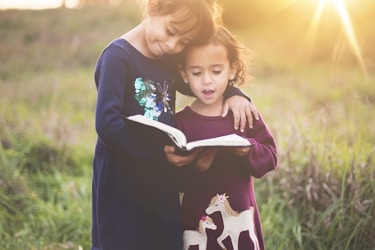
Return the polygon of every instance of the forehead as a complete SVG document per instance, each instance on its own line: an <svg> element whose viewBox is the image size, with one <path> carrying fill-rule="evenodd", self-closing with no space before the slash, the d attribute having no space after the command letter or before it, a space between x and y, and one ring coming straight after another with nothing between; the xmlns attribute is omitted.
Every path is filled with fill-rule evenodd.
<svg viewBox="0 0 375 250"><path fill-rule="evenodd" d="M199 28L197 24L197 18L186 10L182 8L173 12L168 16L169 18L169 23L178 31L179 35L188 36L189 36L193 38L198 35L199 29Z"/></svg>
<svg viewBox="0 0 375 250"><path fill-rule="evenodd" d="M204 65L223 64L229 62L227 55L227 51L225 47L223 45L219 44L209 43L209 44L201 46L196 46L187 48L185 52L185 64L187 67Z"/></svg>

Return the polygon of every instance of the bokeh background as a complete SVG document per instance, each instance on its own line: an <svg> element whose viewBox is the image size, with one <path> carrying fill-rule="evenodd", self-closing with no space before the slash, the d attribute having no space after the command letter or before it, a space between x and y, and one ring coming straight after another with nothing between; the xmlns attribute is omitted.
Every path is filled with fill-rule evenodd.
<svg viewBox="0 0 375 250"><path fill-rule="evenodd" d="M241 87L253 100L275 136L279 151L279 169L259 180L255 184L267 249L375 249L375 158L375 31L373 27L375 12L375 0L222 0L224 24L252 51L251 72L254 79ZM142 1L86 0L42 1L0 0L0 244L0 249L90 249L91 205L91 164L95 142L94 116L96 92L93 76L95 63L102 50L110 41L126 32L141 20ZM178 95L178 109L192 100Z"/></svg>

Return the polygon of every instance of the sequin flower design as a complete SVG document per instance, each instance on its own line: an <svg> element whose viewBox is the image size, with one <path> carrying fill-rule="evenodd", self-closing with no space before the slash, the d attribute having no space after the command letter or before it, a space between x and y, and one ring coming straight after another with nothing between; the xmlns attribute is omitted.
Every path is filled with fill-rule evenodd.
<svg viewBox="0 0 375 250"><path fill-rule="evenodd" d="M224 194L219 194L221 195L217 194L218 202L220 203L224 203L229 197L230 196L226 196L225 192Z"/></svg>
<svg viewBox="0 0 375 250"><path fill-rule="evenodd" d="M168 84L166 81L162 84L154 82L150 80L145 80L142 78L137 78L134 83L135 91L135 97L141 107L142 106L144 109L144 116L157 121L162 112L172 112L169 104L170 99L170 95L168 91Z"/></svg>

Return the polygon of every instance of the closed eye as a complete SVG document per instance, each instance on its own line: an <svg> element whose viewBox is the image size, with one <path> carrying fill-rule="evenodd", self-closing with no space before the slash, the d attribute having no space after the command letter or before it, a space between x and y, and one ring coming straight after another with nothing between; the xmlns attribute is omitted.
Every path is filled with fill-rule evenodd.
<svg viewBox="0 0 375 250"><path fill-rule="evenodd" d="M191 42L187 40L183 40L179 42L181 43L180 44L185 47Z"/></svg>
<svg viewBox="0 0 375 250"><path fill-rule="evenodd" d="M174 37L176 33L169 28L167 28L167 34L173 37L173 35Z"/></svg>

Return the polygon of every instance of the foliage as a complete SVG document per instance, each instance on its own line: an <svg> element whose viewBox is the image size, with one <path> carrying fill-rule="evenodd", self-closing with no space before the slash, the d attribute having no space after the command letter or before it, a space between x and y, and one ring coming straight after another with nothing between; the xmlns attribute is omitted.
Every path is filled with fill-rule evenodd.
<svg viewBox="0 0 375 250"><path fill-rule="evenodd" d="M308 25L308 21L295 22L287 13L282 13L283 19L272 20L278 12L268 10L264 2L248 1L254 14L246 16L249 23L244 29L236 19L228 20L228 13L225 21L239 38L254 51L252 66L253 83L243 87L256 104L277 140L279 152L279 169L259 180L255 184L267 249L375 249L375 230L373 224L375 216L374 194L375 188L375 127L375 100L374 49L366 43L373 41L375 34L365 22L358 31L359 37L367 42L361 42L368 73L364 75L349 50L343 52L340 60L332 61L331 52L334 46L326 36L322 47L314 47L313 57L307 52L301 39L304 25ZM92 6L73 10L65 9L34 11L3 11L0 16L0 127L0 249L89 249L91 224L91 163L96 136L94 131L95 89L92 70L101 51L110 40L122 34L139 20L138 7L127 4L112 7ZM189 99L178 96L178 107L182 107ZM230 12L237 1L224 1ZM302 13L296 18L309 16ZM355 18L360 19L358 12Z"/></svg>

